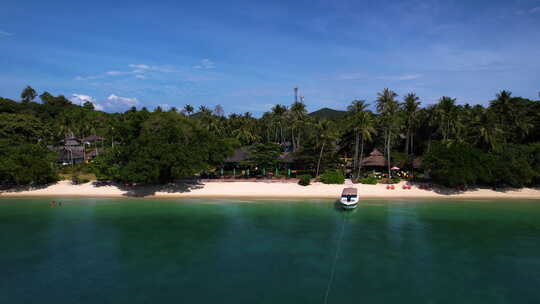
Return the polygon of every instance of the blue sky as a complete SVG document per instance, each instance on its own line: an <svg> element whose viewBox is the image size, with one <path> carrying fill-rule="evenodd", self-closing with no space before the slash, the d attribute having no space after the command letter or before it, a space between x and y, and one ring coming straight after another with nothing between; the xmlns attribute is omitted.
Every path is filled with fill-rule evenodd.
<svg viewBox="0 0 540 304"><path fill-rule="evenodd" d="M374 100L377 92L388 86L401 95L415 91L425 104L433 103L443 95L457 98L459 103L487 103L499 90L508 89L516 95L537 99L540 88L540 0L520 1L266 1L50 1L1 0L0 5L0 97L17 98L26 85L55 94L63 94L76 102L87 98L106 111L121 111L132 105L153 108L158 105L181 107L186 104L215 106L220 103L227 112L250 112L259 114L277 103L290 104L293 99L293 87L298 86L310 111L325 107L343 109L354 99Z"/></svg>

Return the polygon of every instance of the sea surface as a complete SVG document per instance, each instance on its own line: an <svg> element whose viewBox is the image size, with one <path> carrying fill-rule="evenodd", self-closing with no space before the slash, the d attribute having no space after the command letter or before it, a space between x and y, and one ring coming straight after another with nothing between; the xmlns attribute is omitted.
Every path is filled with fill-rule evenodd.
<svg viewBox="0 0 540 304"><path fill-rule="evenodd" d="M62 207L49 208L50 198L0 199L0 303L303 303L540 303L540 201L394 200L366 200L353 212L339 211L332 200L279 201L261 200L85 199L56 199L64 202Z"/></svg>

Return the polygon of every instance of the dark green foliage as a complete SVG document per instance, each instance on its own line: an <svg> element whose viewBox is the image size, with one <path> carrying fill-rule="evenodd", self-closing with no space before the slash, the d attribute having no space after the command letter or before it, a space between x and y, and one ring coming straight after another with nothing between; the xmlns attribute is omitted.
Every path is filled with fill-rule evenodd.
<svg viewBox="0 0 540 304"><path fill-rule="evenodd" d="M347 111L336 110L328 108L323 108L308 114L310 115L308 116L319 118L324 118L328 119L339 118L345 117L347 115Z"/></svg>
<svg viewBox="0 0 540 304"><path fill-rule="evenodd" d="M23 102L27 103L33 100L37 97L37 93L36 92L32 87L28 86L22 91L21 96L22 103Z"/></svg>
<svg viewBox="0 0 540 304"><path fill-rule="evenodd" d="M340 172L336 170L329 170L327 171L321 175L320 179L322 183L327 184L344 184L345 179L344 175Z"/></svg>
<svg viewBox="0 0 540 304"><path fill-rule="evenodd" d="M15 144L6 140L0 140L0 184L7 185L33 185L46 184L57 181L58 177L55 162L55 156L46 147L41 144L33 144L19 143Z"/></svg>
<svg viewBox="0 0 540 304"><path fill-rule="evenodd" d="M258 144L253 147L253 151L250 155L248 162L250 162L252 166L258 166L262 168L274 168L278 165L279 161L279 157L281 153L281 148L278 144L272 143L268 143L264 144Z"/></svg>
<svg viewBox="0 0 540 304"><path fill-rule="evenodd" d="M531 185L539 175L538 167L540 152L538 152L538 145L533 145L529 146L508 144L503 146L498 150L490 153L465 145L454 144L449 146L438 144L433 149L424 159L423 165L430 172L431 176L436 182L450 187L466 185L486 185L499 187L503 186L520 187Z"/></svg>
<svg viewBox="0 0 540 304"><path fill-rule="evenodd" d="M479 179L487 181L491 180L491 173L489 168L484 167L483 163L488 162L486 155L481 150L465 145L456 144L449 146L442 144L435 144L432 151L426 155L423 161L423 166L435 181L443 185L451 187L466 185L474 185L478 183Z"/></svg>
<svg viewBox="0 0 540 304"><path fill-rule="evenodd" d="M311 176L309 175L302 175L298 177L300 178L299 179L298 184L303 186L307 186L310 185L311 180Z"/></svg>
<svg viewBox="0 0 540 304"><path fill-rule="evenodd" d="M94 110L94 106L93 103L89 102L90 101L85 101L83 105L83 108L87 110Z"/></svg>
<svg viewBox="0 0 540 304"><path fill-rule="evenodd" d="M50 134L50 132L40 120L30 115L20 114L0 113L0 138L9 138L12 142L17 143L29 142L36 143L47 138Z"/></svg>
<svg viewBox="0 0 540 304"><path fill-rule="evenodd" d="M378 183L378 179L373 176L370 176L363 178L359 180L360 183L365 184L369 184L374 185Z"/></svg>
<svg viewBox="0 0 540 304"><path fill-rule="evenodd" d="M536 174L532 167L534 159L534 152L532 148L528 146L507 144L499 151L494 153L492 162L484 165L491 166L492 170L491 182L489 180L489 184L497 186L501 186L522 187L531 184Z"/></svg>
<svg viewBox="0 0 540 304"><path fill-rule="evenodd" d="M170 112L155 112L141 125L139 134L132 140L101 155L95 160L93 165L97 178L101 180L106 179L130 183L164 183L193 176L213 165L221 164L225 157L232 152L233 141L217 138L207 131L203 129L195 122L178 113Z"/></svg>
<svg viewBox="0 0 540 304"><path fill-rule="evenodd" d="M350 105L358 105L354 120L344 116L347 112L324 108L308 115L304 102L296 102L289 106L277 105L257 119L251 113L224 115L218 106L214 112L209 107L201 106L198 112L191 106L186 106L181 113L173 110L167 111L157 108L153 113L144 108L140 110L133 108L123 113L108 113L95 110L93 103L87 102L82 106L72 104L66 97L45 92L40 95L41 103L32 101L37 94L30 86L21 94L22 103L0 97L0 138L9 142L1 153L11 159L14 149L24 147L28 157L39 167L38 157L47 160L53 176L56 162L53 152L43 156L43 146L56 146L67 136L83 137L97 135L106 139L92 144L91 149L100 148L98 157L91 166L100 180L112 180L130 183L163 183L183 177L196 176L202 171L212 171L223 166L223 158L239 146L254 146L254 152L244 165L248 167L258 166L268 170L274 167L288 167L300 174L316 174L344 166L355 178L361 175L360 157L365 158L376 146L390 158L389 165L413 169L414 160L429 154L424 162L435 182L453 186L461 185L524 186L540 184L540 102L513 96L507 91L500 92L488 107L464 104L450 97L441 98L437 104L421 108L418 97L414 93L402 95L404 103L400 104L394 92L388 89L378 95L376 114L369 111L365 102L355 101ZM26 173L13 170L25 170L25 166L15 166L3 159L3 173L7 178L1 182L20 183L34 183L51 181L46 172L44 179L25 178ZM294 160L282 165L279 155L282 150L289 152L287 160ZM389 167L376 170L388 171Z"/></svg>

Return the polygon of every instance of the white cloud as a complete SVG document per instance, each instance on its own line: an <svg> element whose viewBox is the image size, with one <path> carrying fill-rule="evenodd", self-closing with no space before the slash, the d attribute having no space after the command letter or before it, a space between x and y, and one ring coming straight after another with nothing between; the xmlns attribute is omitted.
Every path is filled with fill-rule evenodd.
<svg viewBox="0 0 540 304"><path fill-rule="evenodd" d="M92 76L77 76L76 75L75 80L91 80L103 78L103 76L101 75L96 75Z"/></svg>
<svg viewBox="0 0 540 304"><path fill-rule="evenodd" d="M535 7L529 10L529 13L533 14L535 13L539 13L540 11L540 6L536 7Z"/></svg>
<svg viewBox="0 0 540 304"><path fill-rule="evenodd" d="M0 36L11 36L14 34L1 30L0 31Z"/></svg>
<svg viewBox="0 0 540 304"><path fill-rule="evenodd" d="M133 106L139 105L139 100L138 102L137 98L131 98L118 96L114 94L112 94L106 99L109 100L111 102L118 103L126 105Z"/></svg>
<svg viewBox="0 0 540 304"><path fill-rule="evenodd" d="M419 74L402 74L404 75L387 76L383 76L377 77L377 79L386 80L404 81L405 80L413 80L421 77L423 75Z"/></svg>
<svg viewBox="0 0 540 304"><path fill-rule="evenodd" d="M72 94L72 96L69 100L74 103L79 104L81 104L86 101L93 102L95 102L95 99L92 97L88 95L80 94Z"/></svg>
<svg viewBox="0 0 540 304"><path fill-rule="evenodd" d="M129 67L135 68L141 70L147 70L152 68L148 65L144 64L129 64Z"/></svg>
<svg viewBox="0 0 540 304"><path fill-rule="evenodd" d="M375 77L375 75L371 75L364 73L345 73L347 74L343 74L337 75L338 79L351 80L369 80L374 78L380 80L385 80L400 81L411 80L419 78L423 75L419 74L409 74L395 75L391 75L379 76Z"/></svg>
<svg viewBox="0 0 540 304"><path fill-rule="evenodd" d="M215 63L209 59L204 59L197 65L193 67L196 69L214 69L215 67Z"/></svg>
<svg viewBox="0 0 540 304"><path fill-rule="evenodd" d="M128 75L132 75L136 78L141 79L146 79L148 73L155 72L167 73L180 72L173 67L168 65L156 66L149 65L145 64L129 64L128 67L132 69L123 71L121 70L111 70L98 75L82 76L76 76L74 80L90 80L99 79L112 76ZM204 62L205 68L213 68L213 62Z"/></svg>
<svg viewBox="0 0 540 304"><path fill-rule="evenodd" d="M103 111L104 109L104 107L96 102L96 99L88 95L82 94L72 94L72 97L68 99L73 103L81 105L85 103L83 102L91 102L96 110Z"/></svg>
<svg viewBox="0 0 540 304"><path fill-rule="evenodd" d="M109 71L105 73L108 75L115 76L117 75L128 74L131 72L115 71Z"/></svg>

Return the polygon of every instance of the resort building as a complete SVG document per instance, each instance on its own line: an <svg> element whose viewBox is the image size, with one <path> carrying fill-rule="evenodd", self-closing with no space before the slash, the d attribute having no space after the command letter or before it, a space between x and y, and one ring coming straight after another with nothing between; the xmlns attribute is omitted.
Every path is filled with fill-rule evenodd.
<svg viewBox="0 0 540 304"><path fill-rule="evenodd" d="M96 157L103 148L103 142L104 138L99 136L90 136L80 139L72 135L71 135L60 141L58 145L54 146L48 146L49 150L57 152L58 158L58 162L64 165L74 164L86 162L89 162ZM101 142L101 147L97 147L99 142Z"/></svg>

